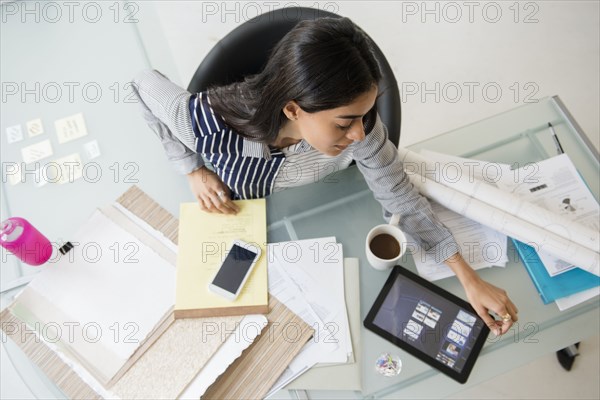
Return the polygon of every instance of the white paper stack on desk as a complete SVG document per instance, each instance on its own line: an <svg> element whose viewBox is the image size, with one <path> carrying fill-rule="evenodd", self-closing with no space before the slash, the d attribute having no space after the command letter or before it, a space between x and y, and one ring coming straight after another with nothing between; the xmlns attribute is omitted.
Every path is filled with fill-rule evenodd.
<svg viewBox="0 0 600 400"><path fill-rule="evenodd" d="M168 324L172 305L175 272L168 259L145 245L129 232L115 223L100 210L96 210L89 220L75 235L77 242L75 248L39 273L9 307L13 314L21 318L44 340L67 358L71 358L80 364L104 386L112 386L139 357L138 350L152 337L156 330L164 330L163 322ZM107 249L126 250L127 254L118 256ZM55 327L55 331L49 331L48 326Z"/></svg>
<svg viewBox="0 0 600 400"><path fill-rule="evenodd" d="M143 220L118 203L98 209L73 237L75 247L57 262L46 267L1 314L2 329L70 398L177 398L184 392L197 399L203 392L257 337L268 320L262 315L236 316L207 319L200 318L172 321L175 284L175 259L177 250L170 227L177 227L177 221L136 187L127 191L123 201L153 222ZM161 231L152 227L150 223L159 224ZM171 231L168 239L165 232Z"/></svg>
<svg viewBox="0 0 600 400"><path fill-rule="evenodd" d="M96 211L75 236L79 244L57 263L47 266L29 285L5 311L19 318L30 334L40 334L40 341L44 342L98 395L108 398L176 398L197 375L203 379L200 385L193 388L197 398L253 341L261 330L244 328L266 325L267 319L261 315L173 321L172 314L175 284L175 255L177 248L168 240L118 204ZM235 340L236 350L226 352L222 337L242 337L236 332L244 330L243 341ZM117 246L129 246L135 250L115 260L112 251ZM213 355L222 355L217 366L213 361ZM92 247L99 252L78 253ZM46 327L56 327L56 334Z"/></svg>
<svg viewBox="0 0 600 400"><path fill-rule="evenodd" d="M456 221L444 219L444 214L451 213L464 219L463 226L469 221L491 228L511 237L537 289L545 303L554 301L562 311L599 294L598 286L600 271L600 235L598 228L599 205L566 153L539 162L512 169L507 165L454 157L424 150L419 154L400 148L400 155L411 181L422 194L441 204L440 218L459 239L451 224ZM415 261L420 273L431 280L451 275L445 266L426 265L416 256ZM463 248L463 255L472 264L470 248ZM585 272L575 271L574 266Z"/></svg>
<svg viewBox="0 0 600 400"><path fill-rule="evenodd" d="M432 199L430 203L434 212L439 219L452 233L457 242L461 247L463 257L467 260L472 268L476 270L491 267L505 267L508 261L507 248L507 236L499 231L464 216L443 206ZM420 153L429 160L435 160L436 171L432 174L444 175L451 181L458 177L465 177L472 182L478 181L493 185L497 178L510 170L510 166L506 164L492 163L457 157L425 150ZM449 277L454 275L453 271L443 263L417 246L413 258L419 274L428 280L433 281ZM410 162L407 169L411 169Z"/></svg>
<svg viewBox="0 0 600 400"><path fill-rule="evenodd" d="M292 311L298 315L307 323L315 329L315 336L292 362L268 394L273 393L312 367L340 364L353 362L354 358L344 293L344 263L342 245L336 242L335 237L268 244L268 264L269 292L274 295Z"/></svg>
<svg viewBox="0 0 600 400"><path fill-rule="evenodd" d="M537 249L578 267L596 276L600 276L600 253L597 249L600 245L600 233L558 214L480 181L471 181L468 176L460 176L454 179L438 171L443 168L441 164L406 149L399 148L399 152L411 181L423 195L468 218L493 228L521 242L537 244Z"/></svg>

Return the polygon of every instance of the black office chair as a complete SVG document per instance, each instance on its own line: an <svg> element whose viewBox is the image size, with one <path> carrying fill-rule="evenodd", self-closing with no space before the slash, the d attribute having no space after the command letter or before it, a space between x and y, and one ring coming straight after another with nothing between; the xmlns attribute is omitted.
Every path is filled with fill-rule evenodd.
<svg viewBox="0 0 600 400"><path fill-rule="evenodd" d="M200 64L188 87L188 91L195 93L205 90L212 85L222 85L243 80L245 76L255 74L261 71L276 43L300 21L326 17L340 18L340 16L323 10L301 7L289 7L271 11L257 16L239 26L218 42ZM401 105L397 82L387 60L376 44L374 44L375 55L380 65L382 76L380 83L380 95L377 101L377 108L382 121L388 129L390 139L397 147L399 142L401 119Z"/></svg>

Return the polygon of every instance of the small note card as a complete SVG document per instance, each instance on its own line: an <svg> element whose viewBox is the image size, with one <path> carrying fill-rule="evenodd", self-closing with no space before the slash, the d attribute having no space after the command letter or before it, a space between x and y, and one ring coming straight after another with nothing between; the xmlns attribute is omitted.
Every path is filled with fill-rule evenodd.
<svg viewBox="0 0 600 400"><path fill-rule="evenodd" d="M55 121L55 128L57 133L58 141L61 144L74 140L87 135L87 131L82 112L74 115L60 119Z"/></svg>
<svg viewBox="0 0 600 400"><path fill-rule="evenodd" d="M39 119L32 120L27 122L26 125L29 136L30 137L34 137L44 133L43 127L41 119L37 118Z"/></svg>
<svg viewBox="0 0 600 400"><path fill-rule="evenodd" d="M19 125L15 125L6 128L7 139L7 143L11 144L23 140L23 136L21 126Z"/></svg>
<svg viewBox="0 0 600 400"><path fill-rule="evenodd" d="M50 156L53 154L52 144L51 146L50 140L47 139L42 141L35 144L24 147L21 150L23 161L28 164L35 162Z"/></svg>

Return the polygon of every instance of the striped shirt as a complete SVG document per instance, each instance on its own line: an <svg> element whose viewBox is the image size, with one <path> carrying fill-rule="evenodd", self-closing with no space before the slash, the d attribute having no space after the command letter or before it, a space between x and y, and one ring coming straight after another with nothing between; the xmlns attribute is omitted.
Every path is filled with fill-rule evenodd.
<svg viewBox="0 0 600 400"><path fill-rule="evenodd" d="M223 119L216 115L210 106L209 99L206 93L201 92L191 96L189 100L189 108L194 136L194 150L211 163L216 173L231 190L234 199L242 199L263 198L272 193L275 179L285 160L284 152L261 143L249 140L237 134L224 123Z"/></svg>
<svg viewBox="0 0 600 400"><path fill-rule="evenodd" d="M282 188L292 186L289 181L283 182L286 163L296 160L310 161L316 151L305 140L284 150L242 137L230 128L219 115L215 114L210 104L210 100L205 92L191 94L173 83L157 71L147 69L134 78L132 87L142 107L144 119L159 138L165 150L167 157L179 173L187 174L203 166L205 159L211 163L215 172L231 190L234 199L248 199L265 197L277 190L278 183ZM435 217L427 200L414 188L405 172L396 147L388 139L387 129L378 115L373 129L367 133L363 141L353 143L332 161L337 165L347 167L349 154L356 163L377 200L382 204L385 219L389 221L393 214L400 214L400 226L406 232L412 235L428 253L433 253L438 260L444 260L458 251L458 246L449 230ZM326 156L316 156L317 161L323 163Z"/></svg>
<svg viewBox="0 0 600 400"><path fill-rule="evenodd" d="M281 149L285 157L285 162L279 172L275 179L274 186L274 192L280 191L289 188L316 182L331 174L347 168L351 163L353 159L353 148L346 149L337 156L329 156L321 153L314 149L307 151L303 151L303 142L298 143Z"/></svg>

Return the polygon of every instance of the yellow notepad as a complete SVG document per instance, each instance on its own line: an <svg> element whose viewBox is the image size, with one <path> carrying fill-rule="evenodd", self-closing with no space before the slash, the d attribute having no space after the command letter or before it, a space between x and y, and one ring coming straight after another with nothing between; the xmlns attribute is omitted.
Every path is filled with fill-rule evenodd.
<svg viewBox="0 0 600 400"><path fill-rule="evenodd" d="M175 318L181 318L259 314L264 314L269 311L268 297L266 234L266 203L264 199L235 201L240 208L238 215L228 215L203 212L196 203L182 203L180 207L176 287L176 296L174 312ZM208 286L216 273L232 243L236 238L261 247L262 253L244 287L236 300L231 301L209 291Z"/></svg>

